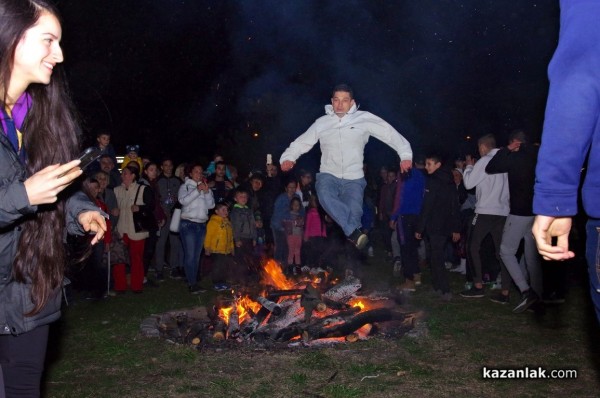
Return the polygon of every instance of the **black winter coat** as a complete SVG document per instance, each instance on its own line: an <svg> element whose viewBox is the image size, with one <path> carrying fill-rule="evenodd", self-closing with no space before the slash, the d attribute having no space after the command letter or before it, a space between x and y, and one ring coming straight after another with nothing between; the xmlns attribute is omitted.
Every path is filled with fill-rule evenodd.
<svg viewBox="0 0 600 398"><path fill-rule="evenodd" d="M432 174L428 175L426 182L422 208L417 226L416 232L423 234L449 236L453 233L457 233L461 231L459 212L460 212L458 195L451 172L444 168L440 168Z"/></svg>
<svg viewBox="0 0 600 398"><path fill-rule="evenodd" d="M522 144L518 151L512 152L506 148L500 149L489 162L485 171L490 174L501 173L507 173L509 186L510 202L510 214L521 216L533 216L533 201L535 178L535 170L537 162L538 148L527 144Z"/></svg>

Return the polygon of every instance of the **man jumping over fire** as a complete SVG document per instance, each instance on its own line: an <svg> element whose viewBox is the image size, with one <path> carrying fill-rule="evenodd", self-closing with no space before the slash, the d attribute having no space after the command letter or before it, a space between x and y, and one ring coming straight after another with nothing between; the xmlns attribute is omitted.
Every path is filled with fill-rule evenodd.
<svg viewBox="0 0 600 398"><path fill-rule="evenodd" d="M361 224L363 197L366 184L363 169L364 148L370 136L377 138L395 150L401 159L400 168L402 172L407 172L412 167L412 150L408 141L388 123L379 117L365 111L359 111L354 99L353 91L347 84L341 84L334 87L330 105L325 106L326 115L317 119L308 130L291 143L281 156L280 161L282 171L288 171L293 168L297 159L319 142L322 152L320 170L316 177L316 187L317 195L322 206L329 215L342 229L350 241L359 249L365 248L369 238L360 229Z"/></svg>

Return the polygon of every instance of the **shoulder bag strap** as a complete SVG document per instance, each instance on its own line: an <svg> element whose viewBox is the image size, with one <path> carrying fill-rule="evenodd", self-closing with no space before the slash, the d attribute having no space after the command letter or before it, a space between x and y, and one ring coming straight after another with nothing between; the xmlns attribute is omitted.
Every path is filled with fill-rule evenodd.
<svg viewBox="0 0 600 398"><path fill-rule="evenodd" d="M138 186L134 200L134 205L137 205L137 200L140 190L142 186L141 184L138 184Z"/></svg>

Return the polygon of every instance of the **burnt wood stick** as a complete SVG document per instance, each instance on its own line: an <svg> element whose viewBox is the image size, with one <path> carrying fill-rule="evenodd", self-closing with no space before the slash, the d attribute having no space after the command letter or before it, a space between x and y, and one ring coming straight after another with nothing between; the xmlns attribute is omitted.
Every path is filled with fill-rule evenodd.
<svg viewBox="0 0 600 398"><path fill-rule="evenodd" d="M304 323L300 324L294 324L284 328L280 329L275 335L274 340L276 341L285 342L290 340L298 336L301 336L305 329L303 328Z"/></svg>
<svg viewBox="0 0 600 398"><path fill-rule="evenodd" d="M339 302L328 298L323 296L322 299L323 303L329 308L337 310L345 310L351 308L352 306L348 304Z"/></svg>
<svg viewBox="0 0 600 398"><path fill-rule="evenodd" d="M267 297L271 300L273 300L279 297L292 296L297 295L301 295L304 293L305 289L292 289L290 290L274 290L270 291L267 293Z"/></svg>
<svg viewBox="0 0 600 398"><path fill-rule="evenodd" d="M201 333L205 330L206 326L203 322L198 321L191 324L184 338L184 342L189 343Z"/></svg>
<svg viewBox="0 0 600 398"><path fill-rule="evenodd" d="M277 316L281 314L282 310L281 306L278 304L264 297L260 296L253 300L261 304L263 308L265 308L274 315Z"/></svg>
<svg viewBox="0 0 600 398"><path fill-rule="evenodd" d="M239 333L240 329L239 320L239 316L235 308L236 307L234 307L229 316L229 318L227 330L227 337L230 338L235 338Z"/></svg>
<svg viewBox="0 0 600 398"><path fill-rule="evenodd" d="M217 306L212 306L208 307L207 305L206 310L207 316L212 322L214 324L218 323L218 322L220 319L218 315L218 311L216 307Z"/></svg>
<svg viewBox="0 0 600 398"><path fill-rule="evenodd" d="M213 340L217 341L221 341L225 339L226 326L224 322L220 320L214 325L213 332Z"/></svg>
<svg viewBox="0 0 600 398"><path fill-rule="evenodd" d="M405 314L400 312L394 311L388 308L378 308L380 309L369 310L358 314L337 325L329 327L319 327L315 325L309 325L308 332L311 339L315 339L333 337L342 337L354 332L364 325L369 323L382 322L392 320L401 320L405 318Z"/></svg>
<svg viewBox="0 0 600 398"><path fill-rule="evenodd" d="M326 327L328 323L342 322L360 312L360 307L353 307L349 309L332 315L314 320L312 324L308 322L295 323L286 327L279 329L274 337L274 340L282 342L288 341L297 336L301 336L304 331L313 329L320 330Z"/></svg>

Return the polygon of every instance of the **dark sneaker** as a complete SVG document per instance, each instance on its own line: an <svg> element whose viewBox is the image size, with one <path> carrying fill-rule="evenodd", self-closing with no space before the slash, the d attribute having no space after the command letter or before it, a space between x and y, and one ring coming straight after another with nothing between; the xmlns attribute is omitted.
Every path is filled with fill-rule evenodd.
<svg viewBox="0 0 600 398"><path fill-rule="evenodd" d="M493 302L501 304L506 304L510 302L510 299L509 295L505 295L501 293L499 293L490 298L490 300Z"/></svg>
<svg viewBox="0 0 600 398"><path fill-rule="evenodd" d="M170 275L171 279L179 280L183 279L183 274L179 268L173 268Z"/></svg>
<svg viewBox="0 0 600 398"><path fill-rule="evenodd" d="M552 292L552 293L548 295L544 295L544 299L543 300L544 304L547 304L556 305L565 303L565 300L564 295L560 294L556 292Z"/></svg>
<svg viewBox="0 0 600 398"><path fill-rule="evenodd" d="M477 288L474 286L470 288L472 289L466 290L460 293L460 296L467 298L483 298L484 296L484 289L482 288Z"/></svg>
<svg viewBox="0 0 600 398"><path fill-rule="evenodd" d="M164 276L163 272L157 272L155 277L156 281L161 282L165 281L164 280Z"/></svg>
<svg viewBox="0 0 600 398"><path fill-rule="evenodd" d="M205 293L206 291L206 290L202 288L198 285L192 285L194 286L190 286L189 289L190 293L195 295L196 294Z"/></svg>
<svg viewBox="0 0 600 398"><path fill-rule="evenodd" d="M536 292L530 289L523 292L521 300L519 304L513 309L513 313L520 313L524 312L530 308L534 304L540 300L540 299Z"/></svg>
<svg viewBox="0 0 600 398"><path fill-rule="evenodd" d="M369 241L367 235L363 233L360 229L356 229L349 237L348 235L348 240L349 240L360 250L364 249Z"/></svg>

